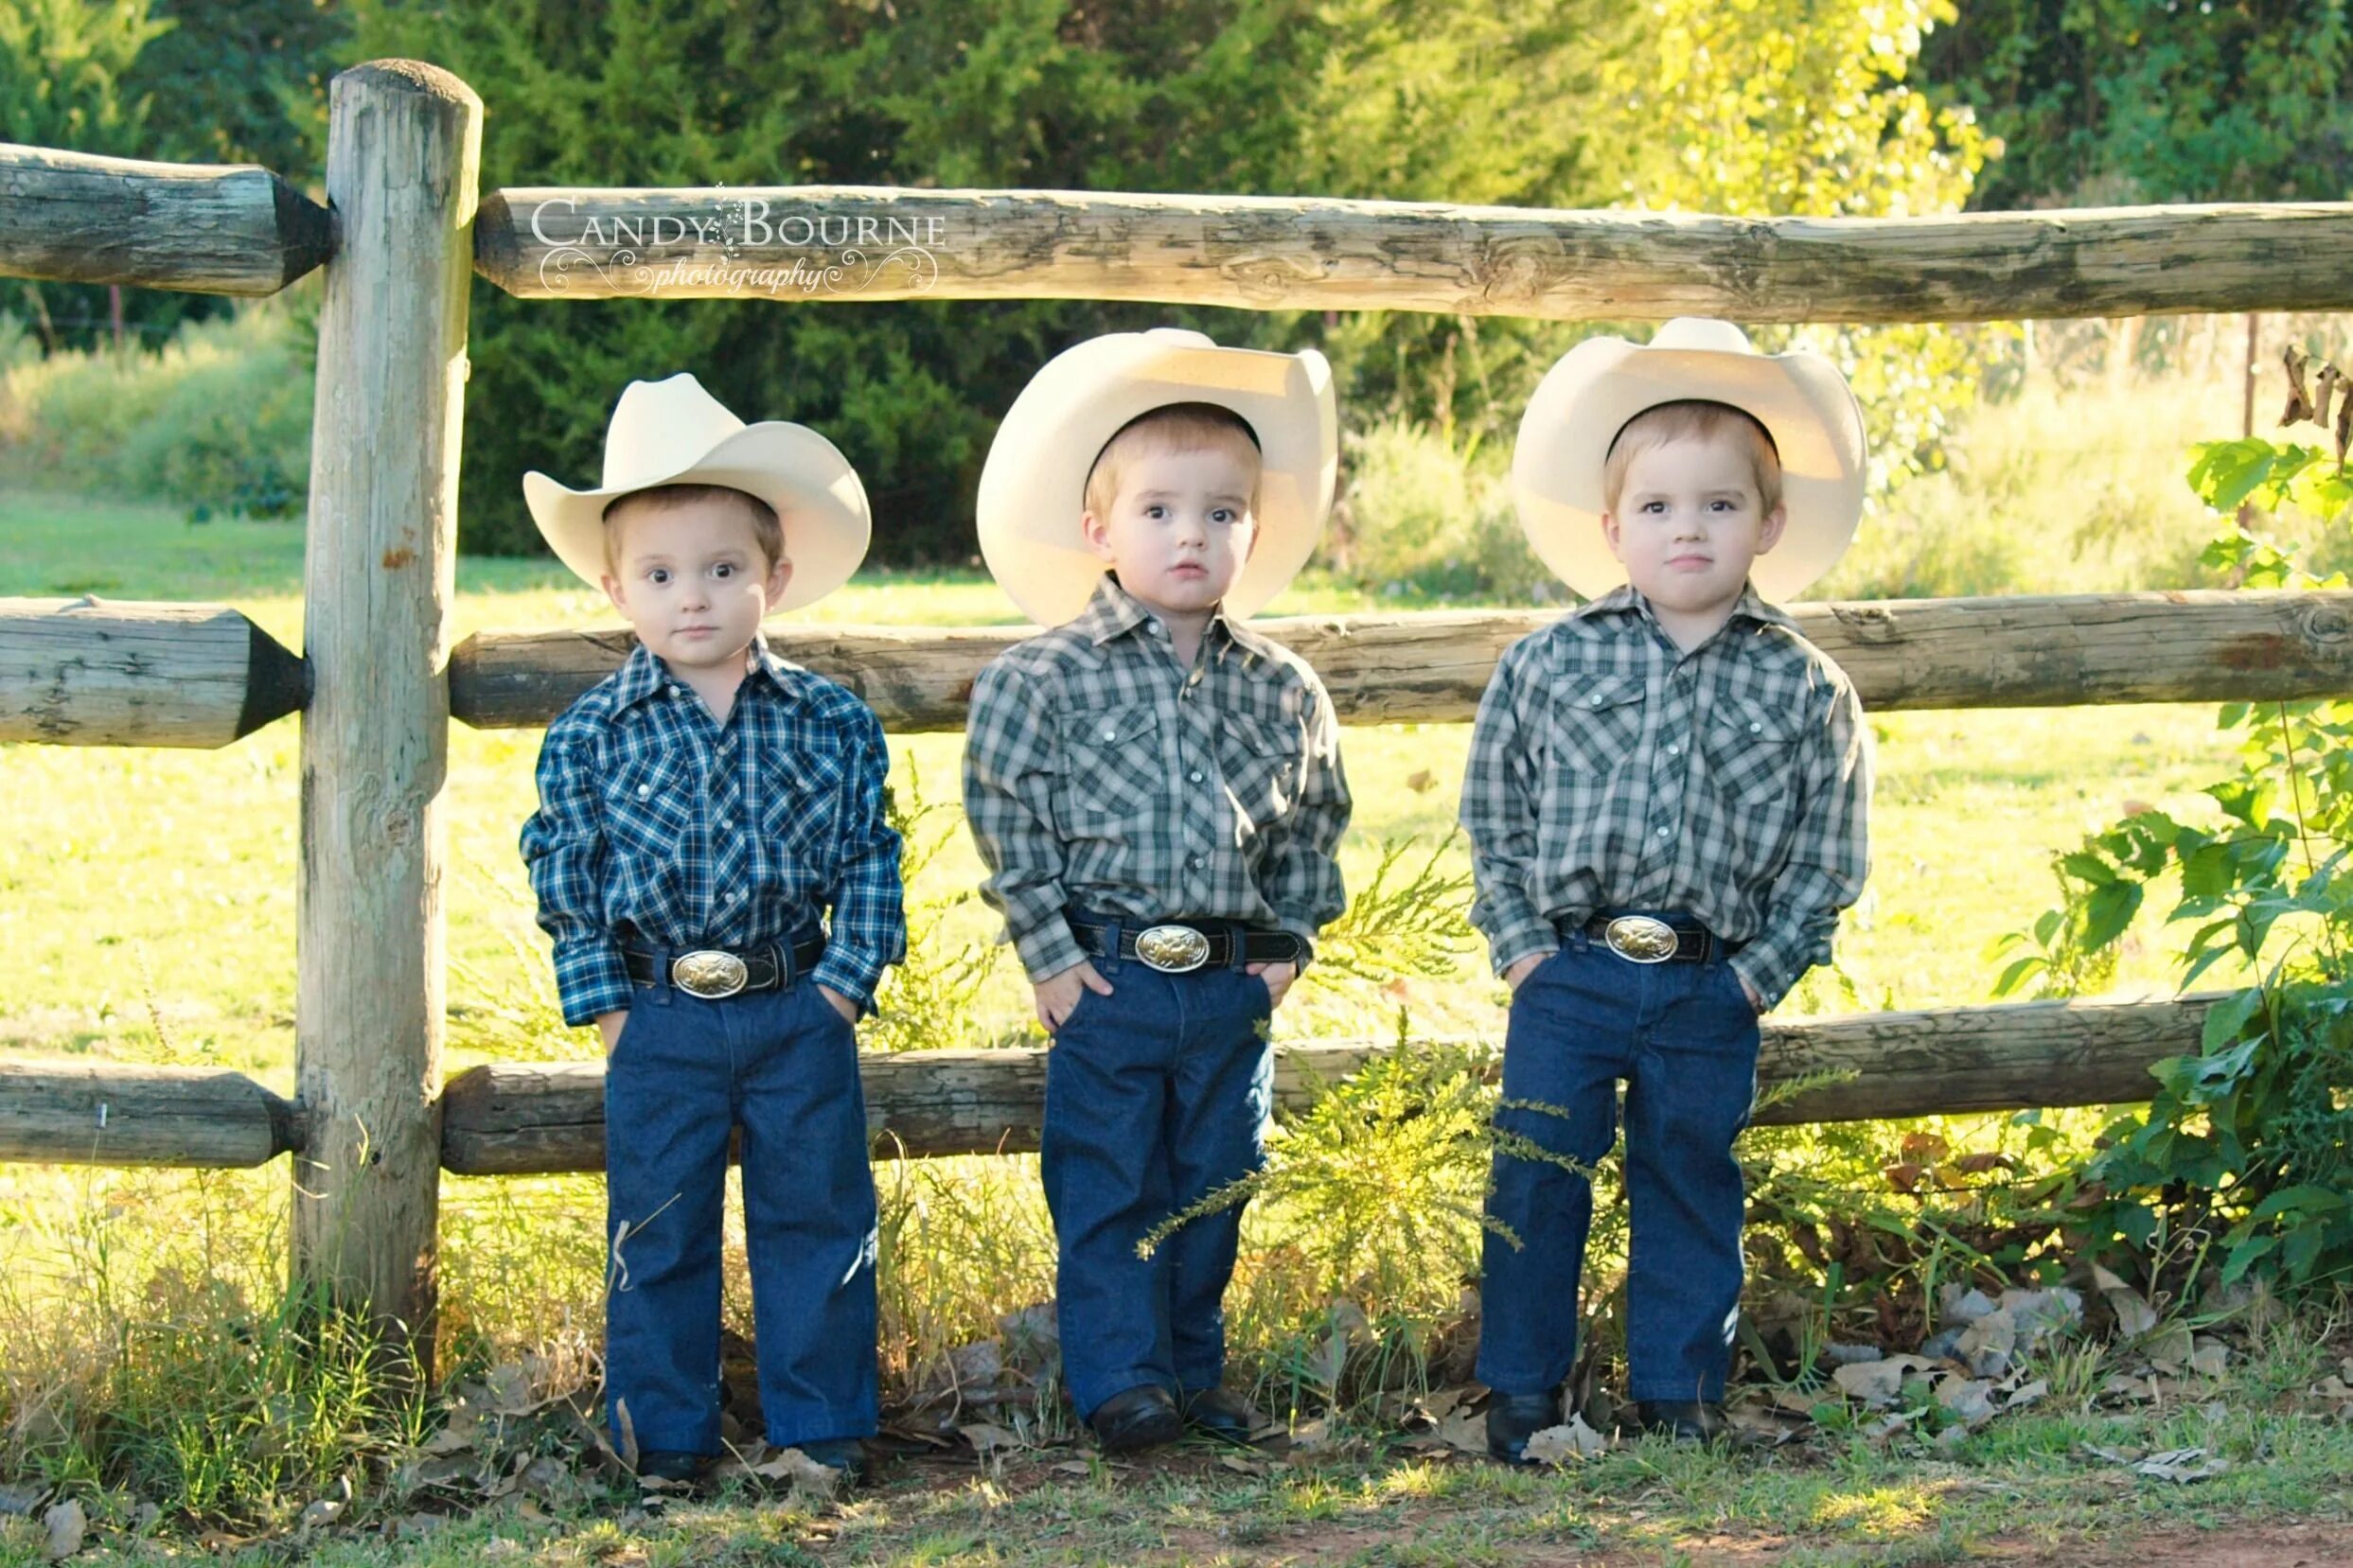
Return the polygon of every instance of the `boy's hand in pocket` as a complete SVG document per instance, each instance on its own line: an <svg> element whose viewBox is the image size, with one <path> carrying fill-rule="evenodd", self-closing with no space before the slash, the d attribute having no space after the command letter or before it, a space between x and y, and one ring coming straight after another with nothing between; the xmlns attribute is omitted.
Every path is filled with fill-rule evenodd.
<svg viewBox="0 0 2353 1568"><path fill-rule="evenodd" d="M628 1017L628 1010L625 1008L599 1014L593 1021L602 1037L606 1054L610 1055Z"/></svg>

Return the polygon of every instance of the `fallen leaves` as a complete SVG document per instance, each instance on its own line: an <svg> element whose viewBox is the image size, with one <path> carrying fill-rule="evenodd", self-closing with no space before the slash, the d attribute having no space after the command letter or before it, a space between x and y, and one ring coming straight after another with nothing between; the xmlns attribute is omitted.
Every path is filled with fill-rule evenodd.
<svg viewBox="0 0 2353 1568"><path fill-rule="evenodd" d="M68 1499L52 1506L44 1516L43 1523L47 1533L44 1554L52 1561L71 1557L81 1549L89 1524L82 1506L78 1500Z"/></svg>

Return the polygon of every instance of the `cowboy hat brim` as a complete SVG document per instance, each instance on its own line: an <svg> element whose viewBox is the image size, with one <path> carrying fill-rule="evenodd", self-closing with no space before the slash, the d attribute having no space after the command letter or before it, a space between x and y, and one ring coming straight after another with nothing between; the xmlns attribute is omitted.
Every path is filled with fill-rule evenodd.
<svg viewBox="0 0 2353 1568"><path fill-rule="evenodd" d="M769 608L769 614L807 607L842 587L860 565L871 542L871 517L863 486L849 463L830 441L805 427L781 420L747 425L718 440L699 458L669 474L622 485L573 491L543 472L526 472L522 487L533 518L557 557L582 578L599 586L607 573L604 509L619 496L663 484L705 484L743 490L773 506L781 521L786 555L794 570L786 590Z"/></svg>
<svg viewBox="0 0 2353 1568"><path fill-rule="evenodd" d="M1579 595L1591 600L1624 583L1628 576L1601 533L1603 464L1615 436L1632 417L1662 403L1697 398L1729 404L1753 415L1772 436L1782 468L1786 527L1776 548L1755 559L1750 580L1768 602L1789 599L1831 570L1851 542L1862 513L1866 477L1866 444L1860 408L1845 379L1829 361L1805 350L1767 357L1744 348L1677 345L1671 324L1660 332L1666 347L1599 337L1575 345L1543 379L1521 420L1513 463L1513 492L1524 532L1539 559Z"/></svg>
<svg viewBox="0 0 2353 1568"><path fill-rule="evenodd" d="M1255 546L1222 608L1235 619L1252 614L1288 585L1312 555L1334 493L1337 465L1336 404L1328 362L1314 349L1289 354L1215 346L1200 332L1164 328L1103 336L1073 345L1041 367L1002 420L983 466L977 503L979 539L989 571L1023 613L1041 625L1062 625L1082 611L1107 569L1082 536L1086 480L1104 446L1129 421L1159 407L1195 401L1225 407L1248 424L1260 445L1261 469Z"/></svg>

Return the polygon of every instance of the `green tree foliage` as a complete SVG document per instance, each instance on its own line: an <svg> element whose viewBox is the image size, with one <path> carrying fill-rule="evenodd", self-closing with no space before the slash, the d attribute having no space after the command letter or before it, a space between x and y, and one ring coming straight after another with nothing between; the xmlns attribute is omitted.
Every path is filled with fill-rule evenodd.
<svg viewBox="0 0 2353 1568"><path fill-rule="evenodd" d="M2238 769L2206 788L2219 820L2144 808L2056 860L2065 903L2004 945L2024 950L2002 974L2001 992L2039 978L2051 992L2123 940L2152 884L2177 881L2180 895L2166 919L2190 932L2179 961L2185 990L2220 964L2254 980L2208 1011L2198 1053L2157 1063L2150 1104L2119 1119L2084 1170L2095 1243L2132 1248L2150 1260L2205 1254L2184 1239L2208 1242L2225 1284L2253 1269L2293 1285L2341 1285L2353 1272L2353 701L2231 703L2220 722L2242 733ZM2344 587L2302 573L2291 555L2241 526L2241 503L2271 513L2290 505L2339 527L2353 515L2353 478L2344 463L2350 405L2329 449L2254 436L2198 448L2188 480L2220 522L2207 560L2255 589ZM2300 376L2294 412L2327 430L2330 378L2310 399Z"/></svg>
<svg viewBox="0 0 2353 1568"><path fill-rule="evenodd" d="M0 139L75 150L179 162L258 164L314 188L325 140L325 84L349 44L341 13L314 0L0 0ZM113 340L115 300L104 287L25 282L10 286L13 300L43 334L45 347L91 348ZM183 323L225 313L232 305L218 296L123 289L120 301L125 338L134 344L157 347Z"/></svg>
<svg viewBox="0 0 2353 1568"><path fill-rule="evenodd" d="M2193 5L2175 0L1970 0L1956 22L1931 40L1922 57L1925 73L1945 98L1973 105L2009 150L1976 191L1981 208L2011 208L2060 200L2085 202L2344 199L2353 190L2353 105L2347 96L2353 42L2345 0L2254 0Z"/></svg>
<svg viewBox="0 0 2353 1568"><path fill-rule="evenodd" d="M1202 0L1075 11L1053 0L982 0L966 5L741 7L731 0L637 0L432 8L363 0L356 8L363 54L429 58L457 72L486 101L484 185L872 184L1265 191L1284 185L1315 40L1296 0ZM1252 342L1277 326L1254 315L1039 302L833 306L802 302L518 302L485 289L475 292L464 484L465 544L475 551L539 548L519 494L522 473L538 467L576 482L595 473L610 405L626 380L688 367L742 414L807 421L840 443L866 480L876 509L877 559L962 558L971 555L970 499L994 422L1041 360L1087 334L1174 321L1200 324L1223 341Z"/></svg>

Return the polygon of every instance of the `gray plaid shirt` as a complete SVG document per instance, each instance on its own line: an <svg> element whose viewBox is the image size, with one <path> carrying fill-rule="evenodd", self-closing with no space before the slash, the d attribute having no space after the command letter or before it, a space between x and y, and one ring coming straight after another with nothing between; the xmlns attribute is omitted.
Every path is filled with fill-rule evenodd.
<svg viewBox="0 0 2353 1568"><path fill-rule="evenodd" d="M1191 671L1176 663L1165 625L1106 575L1085 609L1070 623L1007 649L977 677L970 704L964 770L966 816L991 875L982 887L1033 979L1045 979L1085 959L1063 916L1071 905L1150 922L1188 916L1282 927L1308 941L1344 907L1342 882L1333 852L1352 811L1329 698L1311 668L1295 655L1221 616L1212 620Z"/></svg>
<svg viewBox="0 0 2353 1568"><path fill-rule="evenodd" d="M1746 591L1723 630L1687 656L1659 626L1644 598L1629 585L1517 642L1500 661L1477 714L1460 811L1473 844L1477 894L1470 917L1489 942L1495 971L1560 944L1556 929L1609 908L1685 911L1745 948L1730 961L1771 1006L1812 966L1828 960L1838 913L1859 897L1867 870L1868 733L1849 680L1778 611Z"/></svg>

